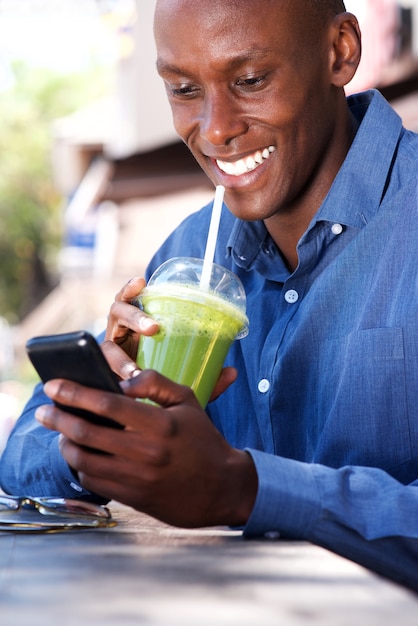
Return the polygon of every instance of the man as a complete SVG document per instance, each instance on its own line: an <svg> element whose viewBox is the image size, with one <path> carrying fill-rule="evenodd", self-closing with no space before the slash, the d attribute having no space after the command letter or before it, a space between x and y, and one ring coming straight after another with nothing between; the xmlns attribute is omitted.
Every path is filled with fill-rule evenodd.
<svg viewBox="0 0 418 626"><path fill-rule="evenodd" d="M39 389L28 405L7 445L0 470L5 491L117 500L172 524L187 527L222 524L243 526L245 536L279 536L301 538L326 547L417 590L418 480L418 406L417 188L418 137L402 128L401 121L377 91L346 99L343 91L359 64L361 43L358 23L338 0L158 0L154 19L159 71L166 85L176 130L214 184L224 184L226 193L215 260L238 273L246 289L251 333L232 347L225 368L205 414L190 391L150 371L138 373L134 360L139 334L154 334L159 326L130 303L145 283L136 277L121 289L111 310L103 349L112 367L123 379L124 396L105 394L64 381L52 381L44 388L50 399L96 411L125 425L125 431L100 428L54 408ZM188 218L163 245L150 264L149 273L168 257L203 255L211 206ZM158 405L135 402L147 396Z"/></svg>

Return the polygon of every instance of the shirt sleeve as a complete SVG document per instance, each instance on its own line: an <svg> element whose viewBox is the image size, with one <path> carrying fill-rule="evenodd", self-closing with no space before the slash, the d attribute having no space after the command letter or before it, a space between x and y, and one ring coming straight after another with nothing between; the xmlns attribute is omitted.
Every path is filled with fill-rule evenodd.
<svg viewBox="0 0 418 626"><path fill-rule="evenodd" d="M16 495L43 496L54 496L74 498L90 497L89 493L81 487L72 471L62 456L59 449L59 433L47 429L39 424L34 417L36 408L44 404L50 404L51 400L43 393L43 385L38 383L33 394L11 433L6 447L0 459L0 486L6 493Z"/></svg>
<svg viewBox="0 0 418 626"><path fill-rule="evenodd" d="M326 548L412 589L418 590L418 480L406 486L378 468L348 466L336 469L317 464L310 464L271 455L253 450L246 450L251 454L258 474L259 488L253 512L244 529L244 536L248 538L264 536L268 538L282 537L306 540Z"/></svg>
<svg viewBox="0 0 418 626"><path fill-rule="evenodd" d="M108 502L95 494L90 493L81 487L59 450L59 434L49 430L39 424L33 415L38 406L52 402L43 392L43 385L39 384L35 389L32 397L27 404L22 414L18 419L0 459L0 486L7 493L15 495L52 496L75 498L83 498L100 503ZM192 256L201 257L205 247L207 229L209 225L211 213L211 204L192 215L188 216L173 232L156 253L147 268L146 273L147 280L156 268L165 260L174 256ZM226 221L234 219L224 207ZM104 337L104 332L96 338L100 344ZM195 233L191 239L190 232Z"/></svg>

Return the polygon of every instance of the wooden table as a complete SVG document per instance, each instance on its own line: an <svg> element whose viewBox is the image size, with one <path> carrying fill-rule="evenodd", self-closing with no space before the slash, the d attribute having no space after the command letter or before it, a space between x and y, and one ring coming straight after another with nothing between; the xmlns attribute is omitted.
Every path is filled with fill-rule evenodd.
<svg viewBox="0 0 418 626"><path fill-rule="evenodd" d="M244 541L240 532L226 528L186 530L172 528L122 506L112 503L110 508L119 525L113 528L49 534L0 533L0 626L124 626L128 625L167 626L303 626L383 626L397 624L404 626L418 625L418 599L414 594L379 578L360 567L325 550L305 543L278 541Z"/></svg>

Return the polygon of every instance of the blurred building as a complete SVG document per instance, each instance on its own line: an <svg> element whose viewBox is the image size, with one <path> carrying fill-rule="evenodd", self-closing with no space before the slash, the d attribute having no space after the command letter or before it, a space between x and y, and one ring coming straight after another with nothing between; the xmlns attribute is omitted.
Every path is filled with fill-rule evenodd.
<svg viewBox="0 0 418 626"><path fill-rule="evenodd" d="M155 49L152 34L152 22L155 0L123 0L120 11L103 15L111 36L118 40L114 92L107 98L54 124L53 166L56 183L66 200L65 215L66 237L62 257L62 280L60 285L21 327L22 341L31 335L83 327L98 328L102 325L114 294L130 276L143 273L147 261L166 236L184 217L210 200L213 195L213 187L182 143L178 141L174 131L163 85L155 70ZM399 2L392 0L346 0L347 9L358 15L363 32L363 57L358 75L348 87L348 92L378 86L401 112L407 126L418 129L417 37L418 0Z"/></svg>
<svg viewBox="0 0 418 626"><path fill-rule="evenodd" d="M356 75L348 87L349 92L360 91L372 87L379 83L388 65L394 60L397 55L400 43L400 12L398 2L394 0L348 0L345 7L358 17L363 34L363 42L362 59Z"/></svg>
<svg viewBox="0 0 418 626"><path fill-rule="evenodd" d="M61 283L20 326L18 336L20 351L27 338L35 334L58 332L84 327L95 331L103 327L110 304L121 285L133 275L143 275L146 264L161 243L185 216L210 201L213 196L213 186L175 133L163 84L155 69L155 50L152 32L152 23L155 0L123 0L120 11L102 12L109 34L116 42L117 55L113 92L106 98L53 124L54 141L52 159L54 179L65 200L64 216L65 236L61 259Z"/></svg>

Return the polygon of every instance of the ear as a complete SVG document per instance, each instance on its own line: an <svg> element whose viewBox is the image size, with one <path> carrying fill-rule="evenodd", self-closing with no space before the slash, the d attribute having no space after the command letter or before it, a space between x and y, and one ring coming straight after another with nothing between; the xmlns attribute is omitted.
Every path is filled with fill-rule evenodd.
<svg viewBox="0 0 418 626"><path fill-rule="evenodd" d="M332 84L338 87L343 87L351 81L355 74L361 58L361 31L357 19L354 15L345 12L337 15L333 21L330 30L330 67Z"/></svg>

